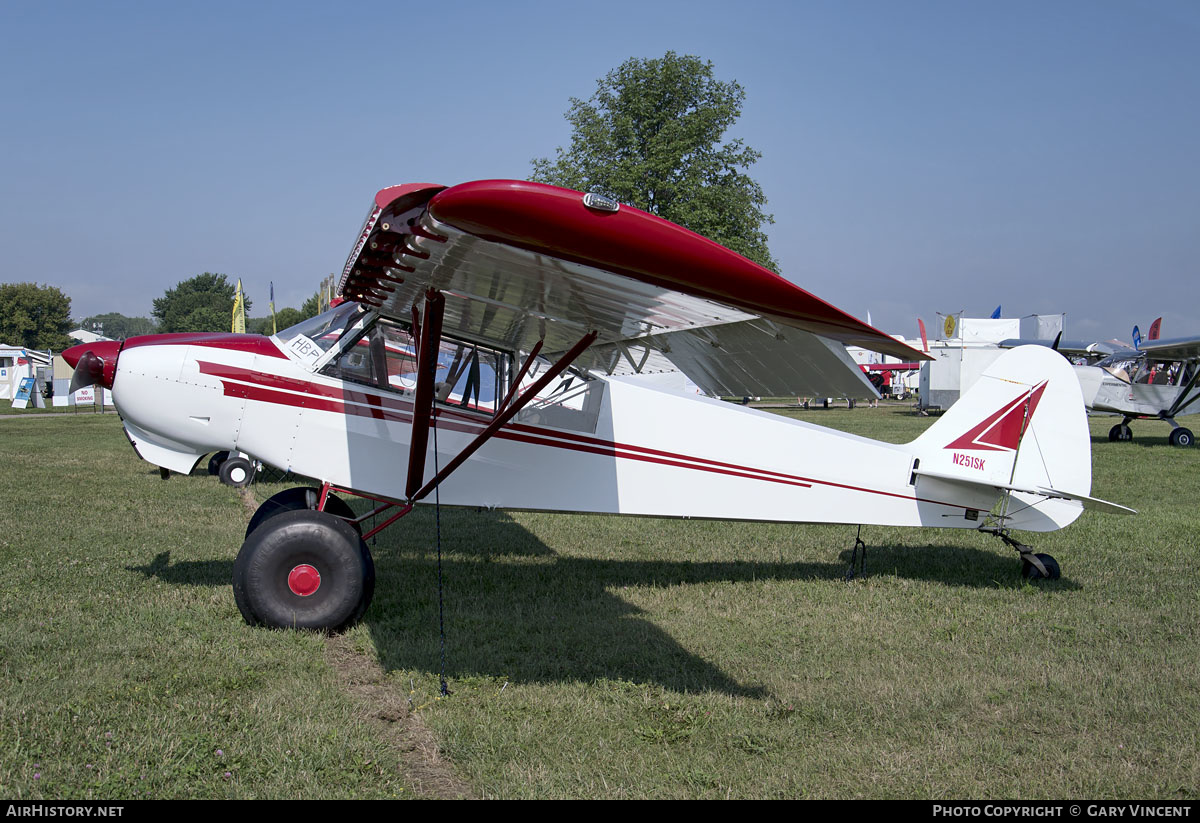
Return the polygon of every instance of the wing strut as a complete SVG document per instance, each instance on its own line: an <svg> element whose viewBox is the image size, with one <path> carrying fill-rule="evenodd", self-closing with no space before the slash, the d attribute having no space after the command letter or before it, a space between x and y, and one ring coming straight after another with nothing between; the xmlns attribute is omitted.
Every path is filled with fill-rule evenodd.
<svg viewBox="0 0 1200 823"><path fill-rule="evenodd" d="M414 412L406 489L406 493L411 500L423 479L427 447L438 353L440 349L441 332L445 301L441 293L430 289L426 294L424 316L421 321L417 357L417 382L414 401ZM414 322L416 317L414 306Z"/></svg>
<svg viewBox="0 0 1200 823"><path fill-rule="evenodd" d="M501 412L506 408L516 393L522 381L531 365L541 350L544 341L539 340L535 345L527 357L513 381L511 387L498 408Z"/></svg>
<svg viewBox="0 0 1200 823"><path fill-rule="evenodd" d="M415 493L411 493L415 452L410 459L409 488L409 504L414 503L422 499L463 463L502 427L506 424L532 399L566 368L594 342L598 335L598 331L591 331L583 337L532 385L511 402L506 404L487 427L429 481ZM421 450L421 465L415 476L419 478L423 475L424 443L428 430L428 418L419 412L414 419L413 450L417 448L417 420L424 421ZM428 408L431 398L431 385L422 406L421 379L432 384L432 374L423 370L419 375L415 409ZM526 361L517 380L517 385L540 346L540 342ZM424 356L425 344L423 335L419 358ZM427 317L425 326L429 326Z"/></svg>

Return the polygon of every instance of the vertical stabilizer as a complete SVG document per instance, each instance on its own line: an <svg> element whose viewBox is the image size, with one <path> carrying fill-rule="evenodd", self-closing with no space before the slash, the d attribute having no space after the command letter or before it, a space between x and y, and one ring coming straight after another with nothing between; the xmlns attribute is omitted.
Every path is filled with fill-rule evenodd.
<svg viewBox="0 0 1200 823"><path fill-rule="evenodd" d="M911 446L919 463L919 474L977 485L990 485L1000 489L1048 489L1075 495L1089 495L1091 487L1090 437L1079 383L1070 364L1059 354L1042 346L1023 346L1005 353L985 371L976 384ZM1009 527L1037 530L1058 529L1074 520L1083 509L1076 500L1049 499L1032 493L1014 492L1006 511Z"/></svg>

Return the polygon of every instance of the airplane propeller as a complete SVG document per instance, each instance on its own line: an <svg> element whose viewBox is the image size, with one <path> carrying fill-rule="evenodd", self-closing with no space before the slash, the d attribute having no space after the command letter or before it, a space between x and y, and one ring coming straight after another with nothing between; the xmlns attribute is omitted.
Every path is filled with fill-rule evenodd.
<svg viewBox="0 0 1200 823"><path fill-rule="evenodd" d="M73 393L79 389L94 385L103 379L104 360L89 351L84 353L78 362L71 380L69 391Z"/></svg>
<svg viewBox="0 0 1200 823"><path fill-rule="evenodd" d="M68 391L73 393L79 389L98 384L111 389L115 375L116 363L122 344L118 341L101 341L94 343L86 343L69 348L62 353L63 359L75 369Z"/></svg>

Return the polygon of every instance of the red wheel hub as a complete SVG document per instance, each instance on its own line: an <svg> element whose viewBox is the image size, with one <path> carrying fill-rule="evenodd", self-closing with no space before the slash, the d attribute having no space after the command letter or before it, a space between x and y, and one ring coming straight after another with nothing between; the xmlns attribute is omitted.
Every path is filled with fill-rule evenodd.
<svg viewBox="0 0 1200 823"><path fill-rule="evenodd" d="M317 569L307 564L301 564L294 567L288 575L288 585L291 591L298 596L305 597L312 595L319 589L321 582L321 576Z"/></svg>

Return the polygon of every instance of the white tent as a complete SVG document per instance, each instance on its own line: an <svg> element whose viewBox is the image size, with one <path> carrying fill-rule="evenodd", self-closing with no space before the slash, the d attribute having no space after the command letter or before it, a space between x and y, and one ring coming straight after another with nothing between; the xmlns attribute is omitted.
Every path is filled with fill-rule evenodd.
<svg viewBox="0 0 1200 823"><path fill-rule="evenodd" d="M13 400L22 379L36 376L36 368L47 367L51 364L49 355L45 352L0 344L0 399Z"/></svg>

